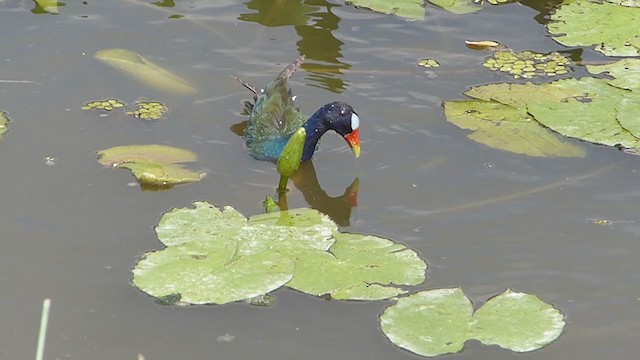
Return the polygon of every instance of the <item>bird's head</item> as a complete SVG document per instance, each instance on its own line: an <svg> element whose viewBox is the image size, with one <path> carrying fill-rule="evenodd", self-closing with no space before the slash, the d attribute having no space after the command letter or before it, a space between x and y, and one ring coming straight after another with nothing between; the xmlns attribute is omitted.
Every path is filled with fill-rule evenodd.
<svg viewBox="0 0 640 360"><path fill-rule="evenodd" d="M342 136L346 141L352 150L356 158L358 158L360 154L359 133L359 126L360 120L357 114L350 105L340 102L333 102L323 106L321 110L324 112L324 116L327 126Z"/></svg>

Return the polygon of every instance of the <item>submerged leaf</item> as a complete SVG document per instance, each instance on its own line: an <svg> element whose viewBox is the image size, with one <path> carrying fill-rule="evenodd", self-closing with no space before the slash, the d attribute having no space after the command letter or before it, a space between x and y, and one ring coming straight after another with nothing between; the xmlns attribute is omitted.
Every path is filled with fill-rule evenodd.
<svg viewBox="0 0 640 360"><path fill-rule="evenodd" d="M581 157L585 155L584 150L578 146L563 141L558 136L542 126L526 113L525 109L490 101L478 100L463 100L459 101L445 101L444 105L446 120L461 128L475 131L467 137L493 148L531 156L540 157L556 156L561 157Z"/></svg>
<svg viewBox="0 0 640 360"><path fill-rule="evenodd" d="M516 293L509 290L489 300L473 315L472 304L459 288L422 291L398 300L396 304L386 308L380 319L382 331L393 343L403 348L423 356L433 356L460 351L467 340L476 339L487 345L495 345L518 352L524 352L536 350L552 342L560 336L565 325L564 318L560 311L545 303L535 296L523 293Z"/></svg>
<svg viewBox="0 0 640 360"><path fill-rule="evenodd" d="M163 68L149 61L140 55L132 51L125 49L119 49L109 49L101 50L96 53L95 58L113 67L131 77L147 85L163 91L186 95L193 94L197 91L185 80Z"/></svg>
<svg viewBox="0 0 640 360"><path fill-rule="evenodd" d="M640 8L619 5L608 2L598 2L586 0L574 0L559 7L551 17L552 21L547 24L549 32L554 35L554 40L566 46L589 46L598 44L594 49L608 56L640 56L640 25Z"/></svg>

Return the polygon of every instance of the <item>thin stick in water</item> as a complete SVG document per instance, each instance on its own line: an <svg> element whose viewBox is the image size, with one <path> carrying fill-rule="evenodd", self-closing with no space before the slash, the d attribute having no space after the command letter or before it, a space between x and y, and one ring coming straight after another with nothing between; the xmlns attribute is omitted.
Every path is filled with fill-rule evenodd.
<svg viewBox="0 0 640 360"><path fill-rule="evenodd" d="M49 315L49 311L51 302L51 299L47 298L43 301L41 320L37 346L36 360L43 360L43 355L46 338L46 333Z"/></svg>

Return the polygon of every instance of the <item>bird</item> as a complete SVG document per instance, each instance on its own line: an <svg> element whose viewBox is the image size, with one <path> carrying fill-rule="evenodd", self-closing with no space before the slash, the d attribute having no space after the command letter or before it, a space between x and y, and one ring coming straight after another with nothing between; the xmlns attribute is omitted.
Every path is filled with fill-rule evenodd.
<svg viewBox="0 0 640 360"><path fill-rule="evenodd" d="M260 90L239 78L233 77L254 94L253 102L249 101L244 102L243 114L250 116L244 135L244 140L249 153L255 159L276 163L289 139L302 127L306 132L306 136L301 161L306 161L311 159L317 147L318 141L327 131L332 130L342 136L350 147L357 159L360 154L359 131L360 121L359 116L350 105L340 101L335 101L322 106L310 117L306 118L294 104L295 99L288 84L288 80L302 64L304 57L300 57L285 67L275 79L264 88Z"/></svg>

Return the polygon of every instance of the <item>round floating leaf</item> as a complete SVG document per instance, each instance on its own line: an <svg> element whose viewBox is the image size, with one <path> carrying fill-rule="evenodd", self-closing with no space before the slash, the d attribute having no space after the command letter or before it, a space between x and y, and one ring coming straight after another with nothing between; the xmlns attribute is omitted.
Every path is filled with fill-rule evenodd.
<svg viewBox="0 0 640 360"><path fill-rule="evenodd" d="M525 109L490 101L476 100L464 100L460 101L444 101L444 107L446 120L461 128L475 131L467 137L493 148L531 156L540 157L556 156L561 157L584 157L586 152L580 147L563 141L555 134L542 126L526 113Z"/></svg>
<svg viewBox="0 0 640 360"><path fill-rule="evenodd" d="M98 160L101 164L111 166L118 165L122 163L126 163L143 161L150 162L159 162L169 164L177 163L192 162L197 160L197 154L191 151L185 149L162 145L153 144L149 145L138 145L118 146L103 150L98 151Z"/></svg>
<svg viewBox="0 0 640 360"><path fill-rule="evenodd" d="M222 210L206 202L194 202L195 208L177 208L163 215L155 230L160 241L167 246L175 246L188 243L221 244L215 246L231 247L235 250L237 242L236 236L247 224L247 219L241 214L231 207L224 207Z"/></svg>
<svg viewBox="0 0 640 360"><path fill-rule="evenodd" d="M608 2L598 2L586 0L576 0L560 6L551 17L552 21L547 24L549 32L553 34L556 41L567 46L589 46L597 44L594 49L608 56L640 56L640 27L636 25L640 23L640 8L619 5Z"/></svg>
<svg viewBox="0 0 640 360"><path fill-rule="evenodd" d="M391 342L405 349L424 356L433 356L460 351L469 337L469 328L472 317L473 308L471 303L460 288L423 291L398 299L397 303L386 308L380 318L381 329Z"/></svg>
<svg viewBox="0 0 640 360"><path fill-rule="evenodd" d="M283 252L292 249L308 248L327 251L335 241L333 234L337 231L337 225L327 216L313 209L303 208L251 216L248 220L248 227L244 229L243 240L239 253L251 253L265 250L269 248L276 248Z"/></svg>
<svg viewBox="0 0 640 360"><path fill-rule="evenodd" d="M140 55L132 51L125 49L119 49L107 49L101 50L96 53L95 58L113 67L131 77L147 85L157 89L169 92L186 95L196 93L196 90L185 80L163 68L149 61Z"/></svg>
<svg viewBox="0 0 640 360"><path fill-rule="evenodd" d="M331 253L309 251L300 253L297 257L294 278L286 285L299 291L315 295L329 294L336 299L369 300L386 299L406 292L402 289L391 285L415 285L423 282L425 278L426 265L413 250L408 249L403 245L379 237L356 234L337 233L335 244L331 248Z"/></svg>
<svg viewBox="0 0 640 360"><path fill-rule="evenodd" d="M419 292L405 298L400 298L395 305L387 307L380 318L381 327L384 334L395 344L420 355L433 356L460 351L467 340L475 339L489 345L495 345L518 352L525 352L538 349L554 341L561 333L565 325L563 315L556 309L540 300L537 296L507 290L502 294L491 299L472 315L472 304L459 288L441 289Z"/></svg>
<svg viewBox="0 0 640 360"><path fill-rule="evenodd" d="M247 299L270 292L280 287L292 278L294 263L292 259L274 251L268 251L236 258L232 258L235 253L228 248L223 249L190 243L175 247L169 247L163 250L149 254L139 262L133 272L133 283L141 290L153 296L161 298L169 295L180 294L180 301L193 304L222 304Z"/></svg>
<svg viewBox="0 0 640 360"><path fill-rule="evenodd" d="M505 292L491 299L480 308L473 316L475 320L472 326L472 337L488 345L495 345L518 352L526 352L538 349L550 343L560 336L565 325L564 317L560 311L545 303L534 295L516 292L508 289Z"/></svg>
<svg viewBox="0 0 640 360"><path fill-rule="evenodd" d="M608 72L610 76L614 77L615 79L609 81L610 85L624 89L633 90L640 90L640 59L635 58L631 59L623 59L609 64L601 65L587 65L586 67L589 72L593 74L599 74L604 72Z"/></svg>
<svg viewBox="0 0 640 360"><path fill-rule="evenodd" d="M413 20L423 20L425 12L424 4L424 0L350 0L349 3L355 5L356 7L367 8L373 11L381 13L395 15Z"/></svg>

